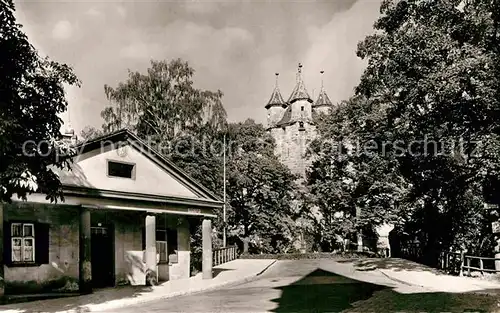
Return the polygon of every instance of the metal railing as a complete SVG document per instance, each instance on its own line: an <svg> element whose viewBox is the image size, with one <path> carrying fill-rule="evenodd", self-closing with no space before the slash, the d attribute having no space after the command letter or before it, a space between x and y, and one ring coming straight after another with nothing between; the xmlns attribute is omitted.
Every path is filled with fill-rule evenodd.
<svg viewBox="0 0 500 313"><path fill-rule="evenodd" d="M213 266L215 266L229 262L236 259L238 256L238 249L236 245L232 246L230 246L222 248L218 248L213 250Z"/></svg>

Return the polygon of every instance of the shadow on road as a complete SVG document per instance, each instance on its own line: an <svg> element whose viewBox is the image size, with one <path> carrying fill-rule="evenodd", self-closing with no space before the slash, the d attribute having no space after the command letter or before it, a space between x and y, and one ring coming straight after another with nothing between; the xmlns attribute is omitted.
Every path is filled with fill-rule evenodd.
<svg viewBox="0 0 500 313"><path fill-rule="evenodd" d="M431 272L437 274L443 274L436 269L407 260L396 258L380 258L378 259L362 259L340 260L336 262L347 264L345 263L349 263L353 265L356 270L361 271L368 271L378 269L391 269L395 271L401 271L406 270Z"/></svg>
<svg viewBox="0 0 500 313"><path fill-rule="evenodd" d="M497 297L486 294L433 292L425 293L400 293L393 290L389 287L355 280L320 269L316 270L297 281L289 285L274 288L282 291L281 297L271 300L279 305L271 312L331 312L354 313L366 312L375 313L391 313L400 312L411 313L472 312L481 313L494 312L497 307Z"/></svg>
<svg viewBox="0 0 500 313"><path fill-rule="evenodd" d="M350 279L321 269L316 270L290 285L276 288L282 291L281 298L271 300L277 303L278 307L271 312L340 312L351 307L352 303L370 298L375 291L386 289L388 287L363 282Z"/></svg>
<svg viewBox="0 0 500 313"><path fill-rule="evenodd" d="M213 278L214 278L220 274L221 273L226 271L230 271L234 269L218 268L214 268L212 272Z"/></svg>
<svg viewBox="0 0 500 313"><path fill-rule="evenodd" d="M123 286L113 288L97 289L93 294L80 296L71 297L71 302L67 297L47 300L28 302L5 305L0 305L0 311L12 309L19 312L28 313L36 313L43 312L50 313L69 310L74 310L77 312L85 312L88 310L83 306L91 304L98 304L119 299L135 297L153 290L151 287L139 286Z"/></svg>
<svg viewBox="0 0 500 313"><path fill-rule="evenodd" d="M468 293L464 294L456 293L444 293L440 292L404 294L396 292L390 289L387 289L374 293L373 297L366 300L354 303L353 308L344 311L341 313L358 313L362 312L379 313L394 313L398 312L413 313L419 313L423 312L430 313L454 312L461 313L469 312L480 313L489 313L496 312L496 303L495 298L487 295L483 295ZM320 313L326 311L316 311Z"/></svg>

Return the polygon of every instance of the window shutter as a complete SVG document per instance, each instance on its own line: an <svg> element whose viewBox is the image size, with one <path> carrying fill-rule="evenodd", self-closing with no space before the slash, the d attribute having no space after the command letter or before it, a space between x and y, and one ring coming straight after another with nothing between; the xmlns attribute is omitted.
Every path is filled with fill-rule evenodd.
<svg viewBox="0 0 500 313"><path fill-rule="evenodd" d="M146 248L146 234L145 227L140 228L142 229L142 250L145 250Z"/></svg>
<svg viewBox="0 0 500 313"><path fill-rule="evenodd" d="M50 241L49 234L50 224L36 223L35 226L35 263L40 264L49 264L49 249Z"/></svg>
<svg viewBox="0 0 500 313"><path fill-rule="evenodd" d="M178 250L178 246L177 229L168 229L167 232L167 241L168 245L167 248L168 254L174 254L176 249L177 250Z"/></svg>
<svg viewBox="0 0 500 313"><path fill-rule="evenodd" d="M11 247L11 223L7 222L4 222L4 236L3 240L4 248L4 252L3 256L4 260L4 264L8 266L12 264L12 259L11 252L12 254Z"/></svg>

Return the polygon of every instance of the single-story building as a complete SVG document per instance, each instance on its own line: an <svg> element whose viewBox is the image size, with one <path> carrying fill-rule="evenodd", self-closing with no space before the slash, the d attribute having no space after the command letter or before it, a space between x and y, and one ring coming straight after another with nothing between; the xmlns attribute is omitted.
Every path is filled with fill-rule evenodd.
<svg viewBox="0 0 500 313"><path fill-rule="evenodd" d="M216 217L216 211L224 206L221 200L128 130L123 129L76 146L77 152L71 170L57 170L63 186L64 201L52 204L41 194L30 194L26 202L13 197L13 203L0 205L0 234L3 238L0 256L0 293L36 292L44 287L65 285L65 289L76 289L84 293L92 292L92 288L114 286L122 284L143 285L150 279L163 281L190 277L190 236L193 226L203 223L203 278L211 278L212 265L211 234L211 218Z"/></svg>

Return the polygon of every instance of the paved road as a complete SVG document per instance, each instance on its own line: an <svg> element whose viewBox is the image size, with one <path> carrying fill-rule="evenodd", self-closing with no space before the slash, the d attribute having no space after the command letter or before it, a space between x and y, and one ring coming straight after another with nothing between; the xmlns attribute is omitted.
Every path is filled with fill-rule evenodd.
<svg viewBox="0 0 500 313"><path fill-rule="evenodd" d="M381 289L382 287L349 279L321 269L320 263L326 261L312 260L299 260L295 261L281 261L272 266L268 271L255 281L214 291L152 302L136 306L120 309L119 313L158 312L255 312L340 312L350 307L350 303L370 298L374 291Z"/></svg>

